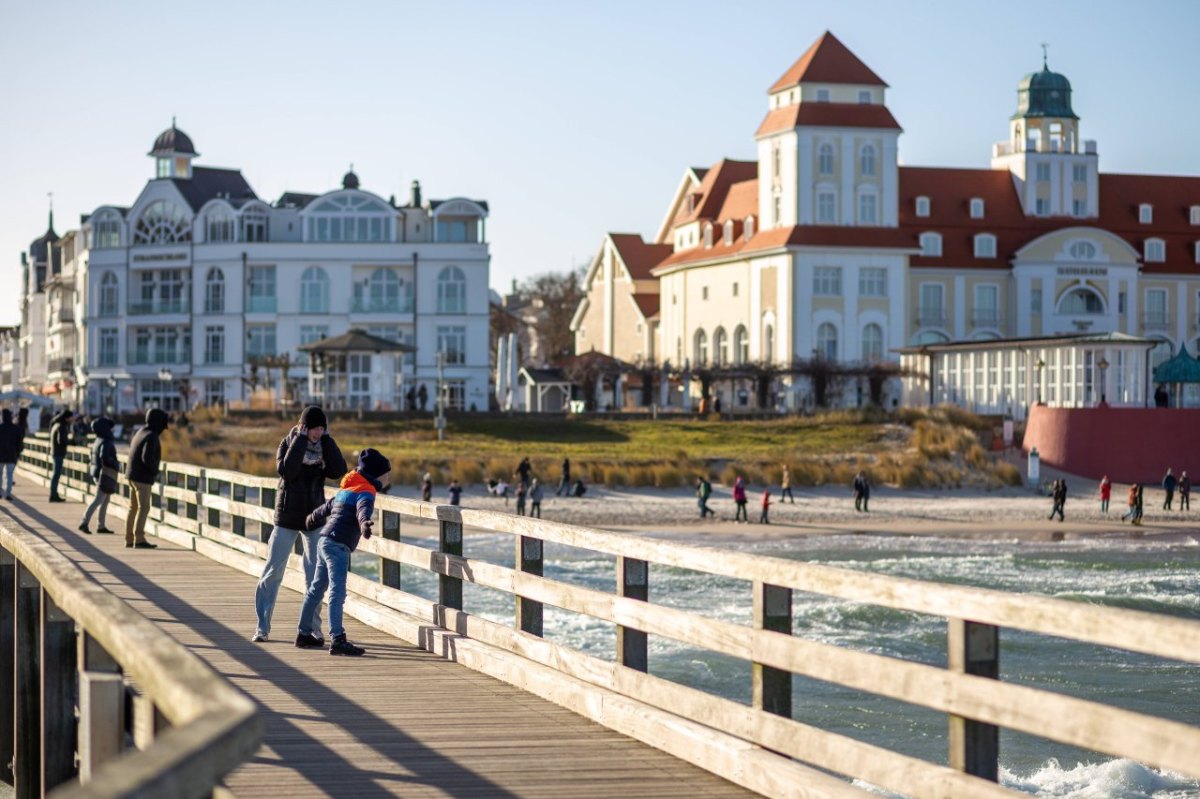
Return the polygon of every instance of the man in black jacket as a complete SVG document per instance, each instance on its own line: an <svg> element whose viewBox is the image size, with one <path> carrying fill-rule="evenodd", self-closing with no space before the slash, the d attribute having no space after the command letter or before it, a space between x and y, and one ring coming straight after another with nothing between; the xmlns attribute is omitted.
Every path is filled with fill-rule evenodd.
<svg viewBox="0 0 1200 799"><path fill-rule="evenodd" d="M12 500L13 474L23 446L22 436L19 427L13 422L11 409L3 409L0 424L0 474L4 479L3 492L2 496L7 499Z"/></svg>
<svg viewBox="0 0 1200 799"><path fill-rule="evenodd" d="M312 582L318 558L317 548L320 530L307 531L305 517L325 503L325 479L341 479L348 471L347 464L338 446L327 430L328 425L326 415L320 407L308 406L302 413L299 424L282 439L277 452L277 470L280 477L276 494L275 526L270 537L268 554L255 594L257 624L252 642L266 642L270 634L271 620L280 584L297 537L303 532L303 563L306 585ZM323 646L319 602L310 621L314 646Z"/></svg>
<svg viewBox="0 0 1200 799"><path fill-rule="evenodd" d="M127 478L131 486L130 506L126 521L126 548L153 549L157 546L145 540L145 525L151 506L151 492L153 483L159 479L159 469L161 461L161 447L159 436L167 428L169 421L166 411L155 407L146 413L146 425L135 434L130 444Z"/></svg>
<svg viewBox="0 0 1200 799"><path fill-rule="evenodd" d="M64 498L59 495L58 488L64 467L64 462L71 439L71 419L73 415L72 410L64 409L52 419L50 434L52 449L53 469L51 478L49 502L66 502Z"/></svg>

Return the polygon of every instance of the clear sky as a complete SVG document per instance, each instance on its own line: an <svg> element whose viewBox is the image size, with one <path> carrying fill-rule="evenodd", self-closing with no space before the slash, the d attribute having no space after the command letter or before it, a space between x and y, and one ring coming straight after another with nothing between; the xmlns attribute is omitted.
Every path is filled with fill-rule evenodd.
<svg viewBox="0 0 1200 799"><path fill-rule="evenodd" d="M1049 65L1071 79L1083 137L1098 139L1102 171L1200 174L1200 47L1200 4L1191 0L1026 3L763 0L668 2L409 2L400 0L325 2L97 2L0 0L0 275L17 287L20 251L45 230L47 192L53 192L59 234L102 203L130 205L154 170L146 151L174 114L201 154L197 164L240 168L257 193L272 202L285 189L319 193L336 187L351 161L367 190L406 199L412 179L420 179L427 199L463 195L491 202L492 285L503 290L514 277L569 267L591 258L606 231L654 233L685 167L709 165L722 157L754 158L754 131L766 111L766 89L827 28L890 84L888 105L903 127L903 164L987 167L992 142L1005 138L1019 78L1041 65L1041 42L1049 42ZM0 305L0 323L19 317L14 291Z"/></svg>

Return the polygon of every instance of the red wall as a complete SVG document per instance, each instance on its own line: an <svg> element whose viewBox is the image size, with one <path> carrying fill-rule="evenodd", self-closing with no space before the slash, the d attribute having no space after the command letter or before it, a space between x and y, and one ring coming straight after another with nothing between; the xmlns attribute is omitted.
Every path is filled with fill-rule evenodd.
<svg viewBox="0 0 1200 799"><path fill-rule="evenodd" d="M1027 451L1036 446L1043 464L1070 474L1096 479L1106 474L1117 483L1144 482L1154 485L1160 483L1168 467L1173 468L1176 475L1186 469L1195 483L1200 472L1200 408L1053 408L1036 404L1030 410L1022 447Z"/></svg>

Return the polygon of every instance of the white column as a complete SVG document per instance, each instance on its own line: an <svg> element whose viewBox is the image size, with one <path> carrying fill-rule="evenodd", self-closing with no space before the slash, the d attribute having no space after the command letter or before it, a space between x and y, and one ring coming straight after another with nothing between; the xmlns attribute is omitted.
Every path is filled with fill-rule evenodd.
<svg viewBox="0 0 1200 799"><path fill-rule="evenodd" d="M843 265L843 313L842 338L844 342L842 348L841 359L845 361L857 360L861 353L859 321L858 316L858 267L854 265Z"/></svg>
<svg viewBox="0 0 1200 799"><path fill-rule="evenodd" d="M884 137L882 157L880 166L882 182L880 218L882 225L895 228L898 224L898 155L897 136L893 134L888 134Z"/></svg>
<svg viewBox="0 0 1200 799"><path fill-rule="evenodd" d="M797 159L796 168L793 175L794 181L794 190L796 196L798 225L812 224L814 220L813 197L813 134L809 131L799 131L797 141ZM765 213L764 209L759 213Z"/></svg>
<svg viewBox="0 0 1200 799"><path fill-rule="evenodd" d="M843 225L853 225L855 221L855 208L854 173L855 167L854 144L853 136L844 132L841 136L841 178L839 190L839 195L841 211L839 223Z"/></svg>
<svg viewBox="0 0 1200 799"><path fill-rule="evenodd" d="M965 276L955 276L953 284L954 296L954 306L953 335L955 339L961 339L965 337L966 321L966 297Z"/></svg>
<svg viewBox="0 0 1200 799"><path fill-rule="evenodd" d="M888 340L884 345L889 348L894 348L904 346L908 343L908 326L910 317L908 306L908 289L903 260L899 258L899 263L889 265L887 272L888 285L889 327ZM889 357L887 352L884 357Z"/></svg>

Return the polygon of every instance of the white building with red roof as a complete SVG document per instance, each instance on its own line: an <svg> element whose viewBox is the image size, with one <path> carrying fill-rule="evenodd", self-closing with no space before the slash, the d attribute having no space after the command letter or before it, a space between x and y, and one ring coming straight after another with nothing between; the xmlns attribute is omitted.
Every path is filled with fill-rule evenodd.
<svg viewBox="0 0 1200 799"><path fill-rule="evenodd" d="M1150 366L1168 358L1184 342L1195 352L1200 328L1200 177L1100 174L1096 142L1082 139L1068 79L1046 67L1022 78L1006 138L992 147L990 168L971 169L899 166L900 126L886 106L887 84L828 31L768 89L768 111L755 136L757 161L721 160L708 169L688 168L651 243L630 235L607 238L586 277L586 296L573 323L579 352L593 349L627 361L717 366L757 363L789 364L819 357L843 363L896 362L901 348L944 343L1088 334L1118 333L1157 340ZM789 407L810 401L803 380L780 387ZM1106 352L1099 350L1079 359L1079 370L1094 370ZM730 384L726 408L747 400ZM1009 397L1009 403L1033 402L1033 386L1024 387L1029 396Z"/></svg>

